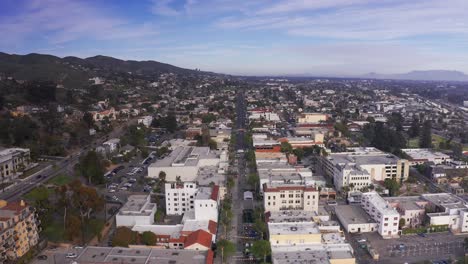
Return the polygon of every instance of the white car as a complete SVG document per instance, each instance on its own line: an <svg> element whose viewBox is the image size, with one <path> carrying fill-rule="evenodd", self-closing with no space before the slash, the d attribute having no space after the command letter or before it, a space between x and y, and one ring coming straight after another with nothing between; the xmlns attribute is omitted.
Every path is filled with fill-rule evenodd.
<svg viewBox="0 0 468 264"><path fill-rule="evenodd" d="M119 189L123 191L127 191L129 189L125 186L124 186L120 188Z"/></svg>
<svg viewBox="0 0 468 264"><path fill-rule="evenodd" d="M66 258L76 258L77 256L77 254L73 253L67 253L66 256Z"/></svg>
<svg viewBox="0 0 468 264"><path fill-rule="evenodd" d="M117 191L114 189L109 189L108 192L110 193L114 193Z"/></svg>

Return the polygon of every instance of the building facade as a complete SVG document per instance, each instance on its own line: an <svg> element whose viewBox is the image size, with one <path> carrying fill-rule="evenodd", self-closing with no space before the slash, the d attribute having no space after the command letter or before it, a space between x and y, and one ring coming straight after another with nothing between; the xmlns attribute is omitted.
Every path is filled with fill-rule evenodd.
<svg viewBox="0 0 468 264"><path fill-rule="evenodd" d="M398 237L400 215L395 208L394 208L377 193L375 192L362 193L361 203L362 207L377 224L378 229L378 233L384 238L391 238Z"/></svg>
<svg viewBox="0 0 468 264"><path fill-rule="evenodd" d="M22 172L30 163L30 150L21 148L9 148L0 151L0 179L3 183L9 181L18 177L20 172Z"/></svg>
<svg viewBox="0 0 468 264"><path fill-rule="evenodd" d="M282 185L278 186L274 185L264 184L263 188L264 194L264 207L266 212L275 212L287 210L299 210L317 212L318 210L319 193L315 188L307 186L299 185Z"/></svg>

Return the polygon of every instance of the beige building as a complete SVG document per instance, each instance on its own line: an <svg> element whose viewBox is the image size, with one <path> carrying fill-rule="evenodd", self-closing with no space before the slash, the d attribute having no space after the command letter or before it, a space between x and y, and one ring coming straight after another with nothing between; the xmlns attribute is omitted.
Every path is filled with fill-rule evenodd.
<svg viewBox="0 0 468 264"><path fill-rule="evenodd" d="M0 203L0 261L10 260L14 260L26 254L30 249L38 243L39 237L39 222L36 217L35 211L22 201L18 202L12 202L8 203L3 200Z"/></svg>
<svg viewBox="0 0 468 264"><path fill-rule="evenodd" d="M264 194L264 207L266 212L275 212L287 210L297 210L310 211L314 212L318 211L318 206L319 194L317 190L313 187L301 185L276 185L264 184L263 188Z"/></svg>
<svg viewBox="0 0 468 264"><path fill-rule="evenodd" d="M16 178L30 163L30 150L21 148L7 148L9 149L0 150L0 179L2 182L6 182Z"/></svg>
<svg viewBox="0 0 468 264"><path fill-rule="evenodd" d="M318 113L302 113L298 116L297 121L297 123L301 124L312 123L318 123L327 121L327 117L328 118L326 114Z"/></svg>

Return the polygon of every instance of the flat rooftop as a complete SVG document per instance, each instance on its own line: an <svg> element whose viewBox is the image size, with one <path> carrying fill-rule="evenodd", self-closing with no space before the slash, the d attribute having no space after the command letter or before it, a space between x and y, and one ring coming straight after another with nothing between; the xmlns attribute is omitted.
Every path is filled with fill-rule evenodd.
<svg viewBox="0 0 468 264"><path fill-rule="evenodd" d="M118 215L150 215L153 208L157 206L156 205L155 203L150 203L149 200L149 195L129 195L128 200L119 211Z"/></svg>
<svg viewBox="0 0 468 264"><path fill-rule="evenodd" d="M77 263L124 263L147 264L184 264L188 263L193 264L206 264L206 259L209 253L206 251L184 250L173 249L141 248L123 248L115 247L117 248L103 247L86 247L76 260Z"/></svg>
<svg viewBox="0 0 468 264"><path fill-rule="evenodd" d="M402 149L402 151L406 153L408 155L413 159L418 160L425 160L444 159L448 159L451 157L450 156L443 153L434 151L430 149L422 148L418 148L414 149Z"/></svg>
<svg viewBox="0 0 468 264"><path fill-rule="evenodd" d="M423 193L422 198L436 205L451 209L457 209L457 208L461 209L466 208L468 207L464 200L452 194L448 193L435 193L433 194L424 194Z"/></svg>
<svg viewBox="0 0 468 264"><path fill-rule="evenodd" d="M335 207L335 211L337 215L342 222L343 225L355 224L374 223L376 223L375 222L360 205L338 205L336 206Z"/></svg>
<svg viewBox="0 0 468 264"><path fill-rule="evenodd" d="M295 222L313 222L313 217L318 215L316 214L318 213L308 211L294 210L284 210L286 211L274 212L270 212L269 221L271 223L276 223Z"/></svg>
<svg viewBox="0 0 468 264"><path fill-rule="evenodd" d="M381 151L375 148L348 148L352 151L347 152L335 153L330 154L327 158L332 163L341 165L344 164L353 163L357 165L386 164L390 165L395 164L399 159L398 157L392 154Z"/></svg>
<svg viewBox="0 0 468 264"><path fill-rule="evenodd" d="M273 263L280 264L302 263L313 264L329 264L334 259L354 259L354 255L352 247L348 244L343 243L341 244L319 244L311 245L289 246L272 246L272 255Z"/></svg>
<svg viewBox="0 0 468 264"><path fill-rule="evenodd" d="M396 210L396 209L389 205L389 203L381 197L378 193L374 192L369 192L361 194L363 201L365 197L368 197L369 202L378 210L383 214L388 215L398 215L399 217L399 213Z"/></svg>
<svg viewBox="0 0 468 264"><path fill-rule="evenodd" d="M208 167L203 167L199 168L198 172L197 179L196 179L199 185L203 186L207 186L212 182L216 185L225 186L225 182L226 176L222 173L218 173L218 167L214 166L206 166Z"/></svg>
<svg viewBox="0 0 468 264"><path fill-rule="evenodd" d="M316 223L312 222L307 222L309 223L268 223L269 234L272 235L291 235L312 234L319 234L320 232Z"/></svg>
<svg viewBox="0 0 468 264"><path fill-rule="evenodd" d="M179 146L172 151L168 156L161 160L158 160L150 165L152 167L172 167L193 166L197 166L200 159L204 159L217 158L216 153L210 151L209 147L203 147L183 146Z"/></svg>

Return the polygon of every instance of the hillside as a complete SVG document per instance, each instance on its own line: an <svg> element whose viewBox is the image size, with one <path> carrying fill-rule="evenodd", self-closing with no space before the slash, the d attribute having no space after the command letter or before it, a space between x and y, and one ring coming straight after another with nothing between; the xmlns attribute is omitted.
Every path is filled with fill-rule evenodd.
<svg viewBox="0 0 468 264"><path fill-rule="evenodd" d="M76 57L66 57L62 58L50 55L38 54L34 53L25 55L8 54L0 52L0 73L22 80L46 80L64 84L65 86L76 87L81 85L87 83L89 78L97 76L106 76L117 73L126 73L131 72L135 74L141 74L151 76L170 72L180 74L198 74L201 72L193 70L186 69L155 61L127 61L105 56L96 56L83 59Z"/></svg>

